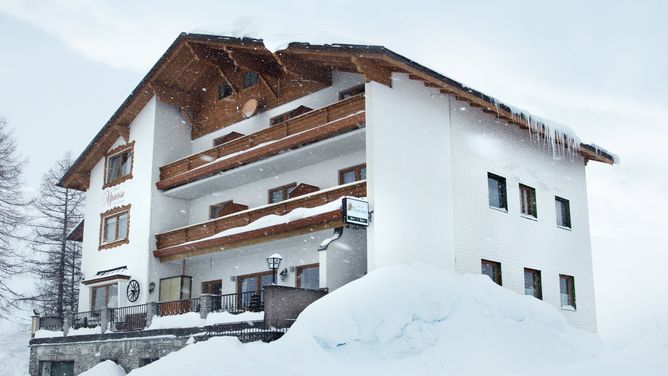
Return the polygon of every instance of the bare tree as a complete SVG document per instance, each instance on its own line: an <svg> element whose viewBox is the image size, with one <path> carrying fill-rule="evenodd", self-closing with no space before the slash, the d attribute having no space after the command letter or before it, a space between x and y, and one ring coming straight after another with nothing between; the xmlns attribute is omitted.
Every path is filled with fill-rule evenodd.
<svg viewBox="0 0 668 376"><path fill-rule="evenodd" d="M41 185L39 194L33 205L37 216L32 223L33 235L31 241L31 246L34 255L31 261L32 270L39 278L37 285L37 294L32 298L44 311L61 315L68 310L76 311L78 303L78 288L80 281L81 243L67 239L68 235L83 218L84 192L60 187L56 185L61 178L72 165L71 157L69 153L62 158L44 175Z"/></svg>
<svg viewBox="0 0 668 376"><path fill-rule="evenodd" d="M18 296L13 289L9 286L8 281L22 270L17 246L20 242L22 230L27 221L25 210L28 204L23 197L21 176L23 167L26 161L18 155L16 142L9 131L7 123L4 118L0 117L0 317L4 317L8 312L10 308L15 306Z"/></svg>

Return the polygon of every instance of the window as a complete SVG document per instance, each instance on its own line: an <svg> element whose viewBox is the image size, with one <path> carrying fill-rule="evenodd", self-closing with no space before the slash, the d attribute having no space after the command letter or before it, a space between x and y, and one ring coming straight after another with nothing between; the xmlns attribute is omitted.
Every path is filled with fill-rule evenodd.
<svg viewBox="0 0 668 376"><path fill-rule="evenodd" d="M237 277L237 292L240 294L237 302L240 306L248 309L252 311L261 310L263 304L262 291L265 286L273 284L273 276L271 271L266 272L256 273Z"/></svg>
<svg viewBox="0 0 668 376"><path fill-rule="evenodd" d="M268 195L268 201L270 204L280 202L288 199L291 191L296 187L296 183L292 183L290 184L274 188L269 190Z"/></svg>
<svg viewBox="0 0 668 376"><path fill-rule="evenodd" d="M343 100L348 98L365 92L365 86L364 84L360 84L352 87L339 92L339 100Z"/></svg>
<svg viewBox="0 0 668 376"><path fill-rule="evenodd" d="M130 212L130 205L115 208L101 214L101 226L100 245L99 249L111 248L123 244L128 243Z"/></svg>
<svg viewBox="0 0 668 376"><path fill-rule="evenodd" d="M526 268L524 269L525 287L525 295L530 295L542 300L542 295L541 272L537 270Z"/></svg>
<svg viewBox="0 0 668 376"><path fill-rule="evenodd" d="M40 361L40 369L39 376L74 376L74 361Z"/></svg>
<svg viewBox="0 0 668 376"><path fill-rule="evenodd" d="M233 94L233 90L231 86L227 83L219 84L218 99L223 99Z"/></svg>
<svg viewBox="0 0 668 376"><path fill-rule="evenodd" d="M536 196L534 188L521 184L519 186L520 193L521 211L522 214L530 216L537 218Z"/></svg>
<svg viewBox="0 0 668 376"><path fill-rule="evenodd" d="M222 286L222 280L214 280L212 281L208 281L202 282L202 294L221 294Z"/></svg>
<svg viewBox="0 0 668 376"><path fill-rule="evenodd" d="M270 125L273 126L280 124L292 118L299 116L308 112L312 111L312 109L308 107L304 106L300 106L295 109L273 117L270 120Z"/></svg>
<svg viewBox="0 0 668 376"><path fill-rule="evenodd" d="M118 307L118 288L117 284L110 284L108 285L92 287L91 293L92 291L91 310L94 311L98 311L106 306L111 308Z"/></svg>
<svg viewBox="0 0 668 376"><path fill-rule="evenodd" d="M560 288L561 308L576 309L576 302L574 282L574 277L567 275L560 275Z"/></svg>
<svg viewBox="0 0 668 376"><path fill-rule="evenodd" d="M258 83L259 78L258 73L253 71L248 71L250 72L245 72L243 75L243 89L248 88L254 86Z"/></svg>
<svg viewBox="0 0 668 376"><path fill-rule="evenodd" d="M556 214L557 225L561 227L571 228L570 208L569 201L563 198L555 196Z"/></svg>
<svg viewBox="0 0 668 376"><path fill-rule="evenodd" d="M343 169L339 171L339 184L345 184L366 179L366 163L358 165Z"/></svg>
<svg viewBox="0 0 668 376"><path fill-rule="evenodd" d="M296 287L300 288L309 289L320 289L319 278L319 264L311 264L309 265L304 265L296 267Z"/></svg>
<svg viewBox="0 0 668 376"><path fill-rule="evenodd" d="M117 148L112 150L107 154L105 164L105 182L102 188L105 188L122 183L124 181L132 178L133 152L134 141L126 145L122 145Z"/></svg>
<svg viewBox="0 0 668 376"><path fill-rule="evenodd" d="M491 207L503 209L507 210L507 201L506 182L505 178L488 172L488 184L489 206Z"/></svg>
<svg viewBox="0 0 668 376"><path fill-rule="evenodd" d="M482 274L489 276L492 281L501 286L502 285L501 264L498 262L482 259L481 262L481 270Z"/></svg>
<svg viewBox="0 0 668 376"><path fill-rule="evenodd" d="M167 302L187 299L191 298L192 277L183 275L160 279L159 302Z"/></svg>

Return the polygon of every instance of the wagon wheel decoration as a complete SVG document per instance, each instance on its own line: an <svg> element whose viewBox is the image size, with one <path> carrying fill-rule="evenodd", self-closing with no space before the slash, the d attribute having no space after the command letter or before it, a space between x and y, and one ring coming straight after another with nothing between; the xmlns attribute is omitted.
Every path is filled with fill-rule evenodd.
<svg viewBox="0 0 668 376"><path fill-rule="evenodd" d="M140 292L140 287L139 283L135 280L134 279L130 281L129 281L126 292L128 301L133 302L134 302L138 299Z"/></svg>

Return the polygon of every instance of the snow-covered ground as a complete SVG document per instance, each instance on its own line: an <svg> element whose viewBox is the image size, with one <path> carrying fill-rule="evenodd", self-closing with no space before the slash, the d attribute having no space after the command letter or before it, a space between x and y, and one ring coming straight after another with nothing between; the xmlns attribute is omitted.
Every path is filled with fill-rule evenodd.
<svg viewBox="0 0 668 376"><path fill-rule="evenodd" d="M2 320L0 327L0 376L24 376L28 375L29 348L28 343L30 336L30 331L28 325L15 325Z"/></svg>
<svg viewBox="0 0 668 376"><path fill-rule="evenodd" d="M282 373L296 375L478 375L492 373L498 375L668 375L668 331L660 330L636 344L617 350L606 350L596 336L569 326L560 312L549 305L528 296L522 296L493 284L487 277L478 275L461 275L441 271L425 265L387 267L372 272L360 279L335 291L308 307L282 339L268 344L259 342L243 344L233 337L220 337L190 345L151 364L131 372L132 376L162 376L189 373L196 365L198 375L217 375L223 372L253 374ZM27 330L2 336L0 343L0 376L24 376L27 372ZM86 372L85 376L120 376L123 371L110 362L105 362Z"/></svg>
<svg viewBox="0 0 668 376"><path fill-rule="evenodd" d="M189 372L196 364L201 375L225 373L315 375L404 375L409 374L478 375L482 374L625 375L667 375L668 367L662 360L668 358L668 338L660 334L648 341L622 350L607 353L596 336L570 327L559 312L550 306L531 297L519 295L495 285L485 277L477 275L460 275L439 271L427 265L384 267L330 294L307 308L287 334L280 340L269 344L261 343L242 344L233 338L217 338L190 345L147 366L130 372L132 376L174 375Z"/></svg>

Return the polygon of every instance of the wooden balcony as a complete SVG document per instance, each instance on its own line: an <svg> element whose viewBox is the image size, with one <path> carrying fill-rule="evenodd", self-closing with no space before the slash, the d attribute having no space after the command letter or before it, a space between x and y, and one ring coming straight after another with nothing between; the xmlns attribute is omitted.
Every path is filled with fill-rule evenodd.
<svg viewBox="0 0 668 376"><path fill-rule="evenodd" d="M215 147L179 160L164 166L160 168L160 181L156 183L157 187L162 190L168 190L195 181L250 163L271 157L278 154L320 141L363 127L365 119L365 103L364 94L360 94L319 109L314 110L249 135L239 137Z"/></svg>
<svg viewBox="0 0 668 376"><path fill-rule="evenodd" d="M153 255L164 261L179 259L212 252L255 244L335 227L343 226L342 214L340 208L334 210L286 223L282 223L268 227L237 232L228 236L212 237L226 230L244 226L269 215L284 215L298 208L314 208L336 200L345 196L366 197L366 180L315 192L281 202L228 215L209 221L173 230L156 235L157 247Z"/></svg>

